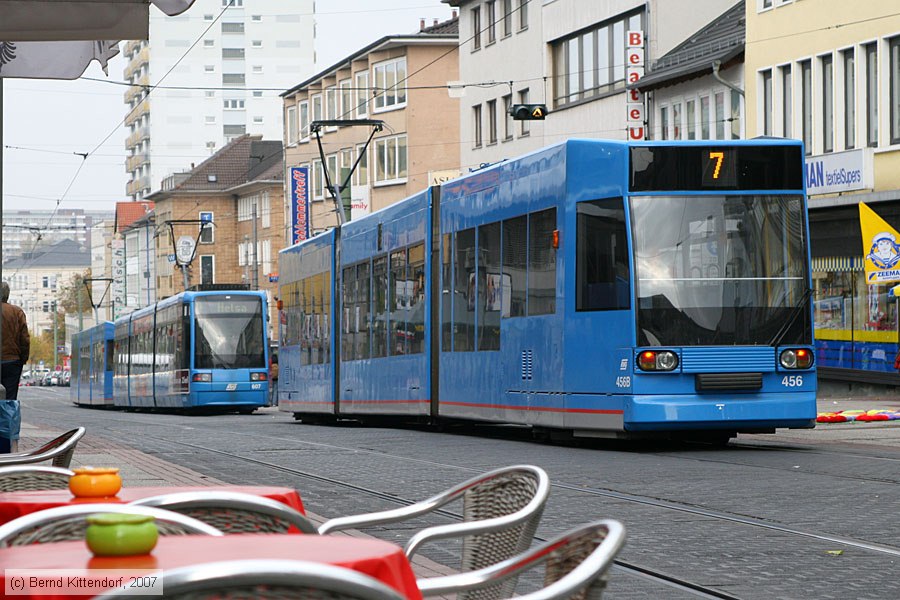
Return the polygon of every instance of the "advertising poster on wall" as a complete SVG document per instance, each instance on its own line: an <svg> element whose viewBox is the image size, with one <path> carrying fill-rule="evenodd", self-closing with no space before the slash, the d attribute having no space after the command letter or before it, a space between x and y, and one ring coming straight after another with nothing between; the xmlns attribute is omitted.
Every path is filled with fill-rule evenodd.
<svg viewBox="0 0 900 600"><path fill-rule="evenodd" d="M290 167L290 197L291 219L292 226L291 231L291 243L295 244L310 237L309 208L309 167Z"/></svg>

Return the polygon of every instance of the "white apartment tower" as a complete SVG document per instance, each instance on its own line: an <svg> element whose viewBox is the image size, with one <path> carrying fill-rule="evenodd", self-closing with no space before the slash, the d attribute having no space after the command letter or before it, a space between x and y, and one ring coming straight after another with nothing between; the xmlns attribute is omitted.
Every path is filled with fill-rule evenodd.
<svg viewBox="0 0 900 600"><path fill-rule="evenodd" d="M131 175L126 191L131 200L138 200L159 189L163 179L174 172L189 170L193 162L199 164L232 139L246 133L262 135L264 139L280 139L282 135L282 102L278 94L314 71L315 0L196 0L190 9L181 15L169 18L153 6L150 12L149 40L127 42L124 52L128 64L123 75L130 84L125 94L127 109L126 171Z"/></svg>

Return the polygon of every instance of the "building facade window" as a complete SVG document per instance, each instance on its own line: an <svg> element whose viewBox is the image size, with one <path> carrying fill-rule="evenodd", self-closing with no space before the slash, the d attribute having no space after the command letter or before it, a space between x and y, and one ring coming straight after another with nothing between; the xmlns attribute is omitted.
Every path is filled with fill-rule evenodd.
<svg viewBox="0 0 900 600"><path fill-rule="evenodd" d="M502 116L504 124L504 141L513 139L513 120L509 114L512 103L512 95L503 95L503 116Z"/></svg>
<svg viewBox="0 0 900 600"><path fill-rule="evenodd" d="M512 32L512 0L502 0L502 9L503 31L503 36L506 37L510 36Z"/></svg>
<svg viewBox="0 0 900 600"><path fill-rule="evenodd" d="M488 0L485 4L487 27L487 44L493 44L496 40L496 17L495 0Z"/></svg>
<svg viewBox="0 0 900 600"><path fill-rule="evenodd" d="M322 97L321 93L316 95L312 96L312 121L318 121L323 119L323 110Z"/></svg>
<svg viewBox="0 0 900 600"><path fill-rule="evenodd" d="M687 139L692 140L697 139L696 122L696 100L688 100L686 103L686 118L687 122L686 126L687 134Z"/></svg>
<svg viewBox="0 0 900 600"><path fill-rule="evenodd" d="M669 106L664 106L660 108L660 139L665 140L669 139Z"/></svg>
<svg viewBox="0 0 900 600"><path fill-rule="evenodd" d="M210 244L214 243L214 225L212 225L214 216L214 212L199 212L198 219L203 222L203 224L200 235L199 242L202 244Z"/></svg>
<svg viewBox="0 0 900 600"><path fill-rule="evenodd" d="M325 92L326 120L332 120L337 118L337 90L336 86L327 87Z"/></svg>
<svg viewBox="0 0 900 600"><path fill-rule="evenodd" d="M355 74L355 84L357 96L357 106L356 113L358 118L365 118L368 113L368 100L369 96L368 83L368 71L362 71Z"/></svg>
<svg viewBox="0 0 900 600"><path fill-rule="evenodd" d="M782 127L783 137L788 138L792 137L792 117L793 113L792 108L792 72L790 64L781 68L782 94Z"/></svg>
<svg viewBox="0 0 900 600"><path fill-rule="evenodd" d="M496 100L491 100L486 102L488 134L488 144L496 144L498 140L497 135L497 105Z"/></svg>
<svg viewBox="0 0 900 600"><path fill-rule="evenodd" d="M482 132L482 104L473 106L473 144L475 148L481 147L483 143Z"/></svg>
<svg viewBox="0 0 900 600"><path fill-rule="evenodd" d="M215 257L212 255L200 255L200 263L201 285L210 285L215 283Z"/></svg>
<svg viewBox="0 0 900 600"><path fill-rule="evenodd" d="M864 47L865 58L866 86L866 139L868 147L876 147L878 143L878 88L877 43L871 43Z"/></svg>
<svg viewBox="0 0 900 600"><path fill-rule="evenodd" d="M820 58L822 73L822 136L823 150L825 153L834 151L833 128L834 105L833 84L833 59L831 55L825 55Z"/></svg>
<svg viewBox="0 0 900 600"><path fill-rule="evenodd" d="M810 61L804 61L799 64L801 76L801 124L802 140L804 144L806 155L812 154L812 133L813 129L812 116L812 70Z"/></svg>
<svg viewBox="0 0 900 600"><path fill-rule="evenodd" d="M375 184L392 184L405 182L407 177L407 135L402 135L379 139L374 141L375 163Z"/></svg>
<svg viewBox="0 0 900 600"><path fill-rule="evenodd" d="M855 60L854 51L852 48L842 52L843 68L843 99L844 111L843 115L844 129L844 140L846 149L853 149L855 145L856 128L855 127L856 116L855 97Z"/></svg>
<svg viewBox="0 0 900 600"><path fill-rule="evenodd" d="M724 92L718 92L714 94L715 108L715 123L716 139L721 140L725 138L725 107Z"/></svg>
<svg viewBox="0 0 900 600"><path fill-rule="evenodd" d="M324 191L325 187L323 165L321 160L317 159L312 162L312 167L311 171L312 175L312 198L315 200L324 200Z"/></svg>
<svg viewBox="0 0 900 600"><path fill-rule="evenodd" d="M771 69L761 72L763 127L762 133L766 136L773 135L772 121L773 113L772 78Z"/></svg>
<svg viewBox="0 0 900 600"><path fill-rule="evenodd" d="M374 65L374 81L378 94L375 98L375 112L398 108L406 105L406 57L395 59Z"/></svg>
<svg viewBox="0 0 900 600"><path fill-rule="evenodd" d="M480 7L475 7L471 9L472 33L472 37L473 51L481 49L481 14Z"/></svg>
<svg viewBox="0 0 900 600"><path fill-rule="evenodd" d="M342 119L349 118L353 110L353 103L352 84L350 79L347 79L340 82L340 105L338 113L338 118Z"/></svg>
<svg viewBox="0 0 900 600"><path fill-rule="evenodd" d="M287 108L287 116L286 120L287 124L287 144L295 144L297 140L297 106L291 106Z"/></svg>
<svg viewBox="0 0 900 600"><path fill-rule="evenodd" d="M366 186L368 185L368 151L365 144L361 144L356 147L356 152L359 159L354 176L356 180L357 185Z"/></svg>
<svg viewBox="0 0 900 600"><path fill-rule="evenodd" d="M889 83L890 91L889 95L890 107L890 125L891 131L890 144L900 144L900 37L896 37L888 40L890 57L889 66Z"/></svg>
<svg viewBox="0 0 900 600"><path fill-rule="evenodd" d="M528 104L529 102L530 91L528 87L518 92L518 103L523 104ZM520 137L524 137L530 135L530 121L524 120L519 122L520 124Z"/></svg>
<svg viewBox="0 0 900 600"><path fill-rule="evenodd" d="M519 25L519 29L522 30L527 29L528 25L528 4L530 0L518 0Z"/></svg>
<svg viewBox="0 0 900 600"><path fill-rule="evenodd" d="M701 139L710 139L710 120L711 116L710 107L710 100L709 96L702 96L700 99L700 119Z"/></svg>
<svg viewBox="0 0 900 600"><path fill-rule="evenodd" d="M740 139L741 135L741 96L733 90L730 92L731 114L730 122L731 124L731 139Z"/></svg>
<svg viewBox="0 0 900 600"><path fill-rule="evenodd" d="M299 103L299 140L301 141L308 140L309 136L309 105L308 101L303 101Z"/></svg>
<svg viewBox="0 0 900 600"><path fill-rule="evenodd" d="M552 42L554 78L554 106L562 106L604 94L616 89L624 88L625 80L625 29L642 29L643 11L623 15L597 25L586 31Z"/></svg>

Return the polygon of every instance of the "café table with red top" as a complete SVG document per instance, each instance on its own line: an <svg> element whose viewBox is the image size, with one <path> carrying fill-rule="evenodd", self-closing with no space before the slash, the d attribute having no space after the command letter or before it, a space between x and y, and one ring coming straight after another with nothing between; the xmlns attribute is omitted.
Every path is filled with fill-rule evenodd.
<svg viewBox="0 0 900 600"><path fill-rule="evenodd" d="M93 503L125 503L160 495L185 492L210 491L235 492L249 494L276 500L300 512L305 514L300 495L293 488L268 486L246 486L148 487L132 487L124 486L114 497L92 498L75 498L69 489L8 492L0 492L0 525L22 516L43 510L60 506Z"/></svg>
<svg viewBox="0 0 900 600"><path fill-rule="evenodd" d="M13 579L7 582L7 577L16 577L16 570L39 570L43 572L81 570L115 570L124 576L131 572L140 577L150 571L160 571L215 562L248 559L281 560L285 559L309 561L348 568L376 579L396 590L410 600L422 600L412 568L401 547L381 540L348 536L256 534L237 534L220 537L206 536L160 536L156 547L147 555L119 557L94 557L83 540L0 548L0 590L7 590L7 583L14 587ZM36 589L20 596L17 588L16 595L23 598L57 598L70 600L79 596L71 594L71 589L64 590L65 594L46 590L42 592Z"/></svg>

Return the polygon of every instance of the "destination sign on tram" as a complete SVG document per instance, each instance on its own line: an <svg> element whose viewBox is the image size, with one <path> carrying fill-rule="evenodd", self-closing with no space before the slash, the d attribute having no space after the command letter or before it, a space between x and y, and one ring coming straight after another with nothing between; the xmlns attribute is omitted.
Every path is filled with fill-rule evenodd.
<svg viewBox="0 0 900 600"><path fill-rule="evenodd" d="M232 315L245 314L250 314L259 311L260 300L256 298L233 298L227 297L206 297L198 298L195 302L195 310L197 314L202 315L214 314L223 315L234 314Z"/></svg>
<svg viewBox="0 0 900 600"><path fill-rule="evenodd" d="M657 191L768 190L803 190L803 170L796 167L804 163L801 145L745 145L737 146L724 144L719 146L705 145L665 146L631 146L630 151L630 190L634 192Z"/></svg>

